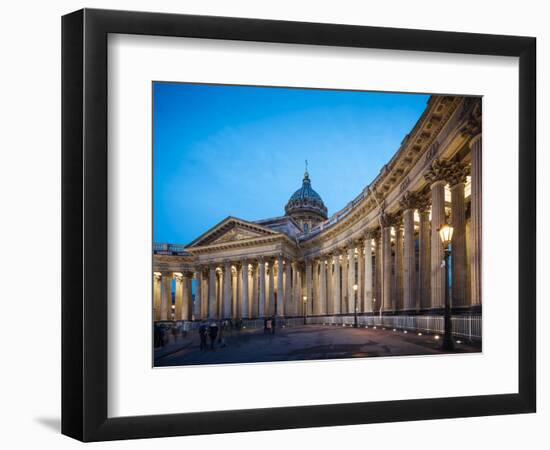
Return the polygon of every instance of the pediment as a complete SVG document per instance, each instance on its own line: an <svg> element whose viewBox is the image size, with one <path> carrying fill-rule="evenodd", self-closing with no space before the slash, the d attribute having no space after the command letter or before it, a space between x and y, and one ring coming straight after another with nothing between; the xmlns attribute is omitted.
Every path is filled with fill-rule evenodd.
<svg viewBox="0 0 550 450"><path fill-rule="evenodd" d="M278 235L278 233L266 227L254 223L231 217L229 217L215 226L191 243L187 248L199 247L226 243L244 240Z"/></svg>
<svg viewBox="0 0 550 450"><path fill-rule="evenodd" d="M248 230L243 228L239 226L235 226L223 234L218 238L211 243L216 244L237 241L265 236L267 233L261 233Z"/></svg>

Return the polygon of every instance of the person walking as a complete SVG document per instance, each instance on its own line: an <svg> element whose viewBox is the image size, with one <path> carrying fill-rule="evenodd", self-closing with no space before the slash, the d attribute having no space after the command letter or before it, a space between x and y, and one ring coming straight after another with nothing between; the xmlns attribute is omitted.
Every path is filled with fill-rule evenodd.
<svg viewBox="0 0 550 450"><path fill-rule="evenodd" d="M200 344L200 350L203 351L207 349L207 340L208 332L206 324L202 323L199 328Z"/></svg>
<svg viewBox="0 0 550 450"><path fill-rule="evenodd" d="M211 350L213 350L215 341L218 334L218 327L216 323L217 322L212 322L209 327L209 328L208 332L211 344L210 346Z"/></svg>

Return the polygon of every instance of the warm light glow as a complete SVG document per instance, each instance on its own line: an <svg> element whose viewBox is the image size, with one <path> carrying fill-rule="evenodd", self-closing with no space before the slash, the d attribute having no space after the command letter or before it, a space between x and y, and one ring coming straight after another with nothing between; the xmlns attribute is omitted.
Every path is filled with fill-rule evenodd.
<svg viewBox="0 0 550 450"><path fill-rule="evenodd" d="M175 305L171 305L171 308L174 309L175 309Z"/></svg>
<svg viewBox="0 0 550 450"><path fill-rule="evenodd" d="M393 331L395 332L396 330L394 327Z"/></svg>
<svg viewBox="0 0 550 450"><path fill-rule="evenodd" d="M434 339L439 340L439 335L435 335L434 338Z"/></svg>
<svg viewBox="0 0 550 450"><path fill-rule="evenodd" d="M418 336L422 336L422 333L418 333Z"/></svg>
<svg viewBox="0 0 550 450"><path fill-rule="evenodd" d="M161 272L154 272L154 275L158 277L162 276L161 275Z"/></svg>
<svg viewBox="0 0 550 450"><path fill-rule="evenodd" d="M457 344L461 344L463 342L461 340L457 340L456 342Z"/></svg>
<svg viewBox="0 0 550 450"><path fill-rule="evenodd" d="M453 231L453 227L447 224L443 224L439 229L439 232L440 238L444 246L447 247L450 243L452 239Z"/></svg>
<svg viewBox="0 0 550 450"><path fill-rule="evenodd" d="M353 285L353 290L356 291L358 290L358 285L356 284Z"/></svg>
<svg viewBox="0 0 550 450"><path fill-rule="evenodd" d="M303 296L303 301L306 302L307 300L307 296Z"/></svg>

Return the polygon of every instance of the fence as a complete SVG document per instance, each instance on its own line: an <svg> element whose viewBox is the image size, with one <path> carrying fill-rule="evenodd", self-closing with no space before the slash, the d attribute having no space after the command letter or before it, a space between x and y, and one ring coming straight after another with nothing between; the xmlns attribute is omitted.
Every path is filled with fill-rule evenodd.
<svg viewBox="0 0 550 450"><path fill-rule="evenodd" d="M364 315L357 315L357 323L359 327L373 327L388 328L436 334L444 334L444 317L440 315L398 315L394 316ZM276 318L276 326L294 327L306 324L311 325L340 326L353 326L355 322L355 315L336 315L332 316L315 316L284 318ZM482 317L478 315L461 315L452 317L452 332L454 336L472 340L481 340L482 334ZM198 330L202 321L177 321L175 322L163 322L170 328L175 327L187 332ZM264 327L264 319L242 319L242 328L256 329Z"/></svg>

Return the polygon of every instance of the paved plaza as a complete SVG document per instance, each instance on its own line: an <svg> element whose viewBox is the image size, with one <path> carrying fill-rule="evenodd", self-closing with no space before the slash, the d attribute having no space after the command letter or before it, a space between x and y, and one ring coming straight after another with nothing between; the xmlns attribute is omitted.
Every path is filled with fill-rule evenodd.
<svg viewBox="0 0 550 450"><path fill-rule="evenodd" d="M223 344L216 341L214 349L201 350L198 331L191 332L184 336L171 337L164 347L155 349L154 362L155 367L206 364L241 363L278 361L311 360L387 356L432 355L445 353L441 350L442 336L423 334L408 331L378 328L356 328L350 327L305 325L278 329L275 334L265 334L262 329L254 329L234 330L226 332ZM481 352L481 343L467 343L457 339L454 353Z"/></svg>

